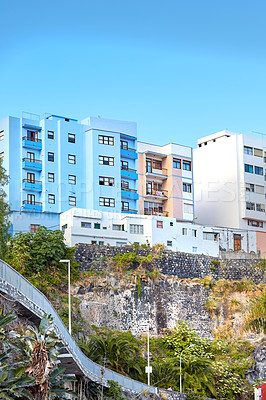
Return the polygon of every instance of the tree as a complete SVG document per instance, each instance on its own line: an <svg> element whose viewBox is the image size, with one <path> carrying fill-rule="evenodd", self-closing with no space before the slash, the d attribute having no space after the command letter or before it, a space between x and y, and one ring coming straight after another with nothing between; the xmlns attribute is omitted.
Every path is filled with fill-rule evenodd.
<svg viewBox="0 0 266 400"><path fill-rule="evenodd" d="M6 201L6 194L4 190L4 186L7 184L9 179L4 168L3 169L2 160L0 160L0 259L4 259L7 249L7 243L9 238L9 234L8 231L10 226L9 217L9 206Z"/></svg>
<svg viewBox="0 0 266 400"><path fill-rule="evenodd" d="M251 299L247 307L244 323L245 323L245 329L248 330L258 333L266 333L266 289L264 289L261 294Z"/></svg>

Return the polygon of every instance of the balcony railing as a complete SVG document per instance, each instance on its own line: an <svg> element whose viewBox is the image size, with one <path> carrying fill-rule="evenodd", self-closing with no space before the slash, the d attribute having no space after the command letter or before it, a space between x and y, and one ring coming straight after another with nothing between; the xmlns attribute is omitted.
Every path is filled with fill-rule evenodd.
<svg viewBox="0 0 266 400"><path fill-rule="evenodd" d="M168 174L168 170L165 168L159 168L161 169L150 167L151 166L146 166L146 173L149 173L158 175L162 175L167 176Z"/></svg>
<svg viewBox="0 0 266 400"><path fill-rule="evenodd" d="M23 182L26 182L31 184L35 184L42 185L42 181L34 180L30 180L26 178L27 179L23 179Z"/></svg>
<svg viewBox="0 0 266 400"><path fill-rule="evenodd" d="M42 161L40 160L28 158L23 158L23 161L34 163L38 164L42 164Z"/></svg>
<svg viewBox="0 0 266 400"><path fill-rule="evenodd" d="M135 214L137 214L138 211L137 210L129 209L125 209L123 207L121 211L124 212Z"/></svg>
<svg viewBox="0 0 266 400"><path fill-rule="evenodd" d="M146 190L146 195L150 195L162 198L168 198L168 191L166 190L157 190L151 189L153 190L147 189Z"/></svg>
<svg viewBox="0 0 266 400"><path fill-rule="evenodd" d="M28 200L24 200L23 203L24 204L26 204L34 206L42 206L42 203L40 202L32 202Z"/></svg>
<svg viewBox="0 0 266 400"><path fill-rule="evenodd" d="M124 166L121 166L121 170L124 170L135 173L138 172L134 169L128 168Z"/></svg>
<svg viewBox="0 0 266 400"><path fill-rule="evenodd" d="M22 139L25 140L27 140L32 142L41 143L42 141L43 140L31 137L24 136Z"/></svg>
<svg viewBox="0 0 266 400"><path fill-rule="evenodd" d="M121 186L121 190L128 191L133 193L137 193L137 190L128 188Z"/></svg>
<svg viewBox="0 0 266 400"><path fill-rule="evenodd" d="M157 209L146 209L145 207L144 211L144 215L151 215L164 216L168 217L168 211L160 211Z"/></svg>
<svg viewBox="0 0 266 400"><path fill-rule="evenodd" d="M136 149L130 148L129 147L127 148L120 146L120 149L133 152L136 152Z"/></svg>

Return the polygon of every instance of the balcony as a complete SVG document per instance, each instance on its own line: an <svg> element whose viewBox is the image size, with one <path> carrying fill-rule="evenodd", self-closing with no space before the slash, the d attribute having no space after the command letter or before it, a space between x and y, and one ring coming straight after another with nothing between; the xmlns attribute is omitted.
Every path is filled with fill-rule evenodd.
<svg viewBox="0 0 266 400"><path fill-rule="evenodd" d="M37 150L41 150L42 148L42 143L41 139L38 139L30 137L24 136L22 139L22 143L23 147L29 148Z"/></svg>
<svg viewBox="0 0 266 400"><path fill-rule="evenodd" d="M138 156L135 149L131 148L125 148L121 147L120 149L120 153L121 157L132 159L137 159L138 157Z"/></svg>
<svg viewBox="0 0 266 400"><path fill-rule="evenodd" d="M42 169L42 161L40 160L33 159L27 158L23 158L22 167L25 169L27 169L35 171L41 171Z"/></svg>
<svg viewBox="0 0 266 400"><path fill-rule="evenodd" d="M121 187L121 197L125 197L129 199L136 200L138 200L139 196L137 192L137 190L127 188L123 187Z"/></svg>
<svg viewBox="0 0 266 400"><path fill-rule="evenodd" d="M168 199L168 191L166 190L157 190L151 189L153 190L147 189L146 190L146 197L149 198L159 198L164 200Z"/></svg>
<svg viewBox="0 0 266 400"><path fill-rule="evenodd" d="M27 190L35 191L40 192L42 191L42 182L40 181L30 181L27 179L23 179L22 184L22 189Z"/></svg>
<svg viewBox="0 0 266 400"><path fill-rule="evenodd" d="M30 201L26 200L24 200L23 203L23 210L26 211L38 212L42 212L42 204L41 202L37 202L31 203Z"/></svg>
<svg viewBox="0 0 266 400"><path fill-rule="evenodd" d="M150 215L163 216L168 217L168 211L165 211L159 210L156 208L153 209L149 208L150 209L145 208L144 211L144 215Z"/></svg>
<svg viewBox="0 0 266 400"><path fill-rule="evenodd" d="M133 169L124 167L121 167L121 177L129 179L136 180L138 179L137 171Z"/></svg>
<svg viewBox="0 0 266 400"><path fill-rule="evenodd" d="M146 170L145 174L147 178L151 178L155 177L165 179L167 179L168 175L168 170L166 168L162 168L160 169L154 168L150 166L146 166Z"/></svg>

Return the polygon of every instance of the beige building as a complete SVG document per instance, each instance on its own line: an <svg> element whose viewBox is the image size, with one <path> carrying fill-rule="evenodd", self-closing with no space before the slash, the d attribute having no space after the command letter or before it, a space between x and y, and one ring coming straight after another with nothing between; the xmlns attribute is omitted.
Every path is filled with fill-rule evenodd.
<svg viewBox="0 0 266 400"><path fill-rule="evenodd" d="M180 221L194 222L194 206L193 181L192 148L176 144L169 144L162 146L138 142L138 163L139 185L139 210L140 214L149 215L159 215L173 217Z"/></svg>

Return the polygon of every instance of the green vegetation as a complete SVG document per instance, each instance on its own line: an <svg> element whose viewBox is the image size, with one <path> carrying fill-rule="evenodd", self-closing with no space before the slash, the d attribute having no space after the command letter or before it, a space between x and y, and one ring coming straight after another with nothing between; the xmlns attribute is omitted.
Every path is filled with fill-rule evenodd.
<svg viewBox="0 0 266 400"><path fill-rule="evenodd" d="M56 291L64 291L67 286L67 265L58 261L63 258L71 260L71 281L73 282L79 278L79 272L77 268L77 264L73 259L74 249L65 247L63 232L58 230L54 231L48 229L44 227L39 227L36 233L17 233L10 240L5 260L8 263L51 299L54 296Z"/></svg>
<svg viewBox="0 0 266 400"><path fill-rule="evenodd" d="M266 289L264 289L260 294L255 297L251 299L247 307L245 319L245 328L246 330L250 330L257 333L266 333Z"/></svg>
<svg viewBox="0 0 266 400"><path fill-rule="evenodd" d="M229 342L225 340L216 340L212 341L199 337L196 332L189 329L186 323L180 321L178 326L164 337L154 338L150 341L151 364L152 368L151 384L167 389L170 385L173 390L179 390L179 379L180 375L179 364L180 353L182 352L182 379L184 392L189 393L190 399L205 397L214 397L220 400L244 399L252 390L245 378L245 373L252 364L252 355L253 347L245 341ZM144 372L146 362L146 338L137 339L129 332L124 333L115 330L95 328L97 333L89 336L88 340L80 343L81 350L93 360L109 368L138 380L145 382L147 378Z"/></svg>
<svg viewBox="0 0 266 400"><path fill-rule="evenodd" d="M46 315L42 318L38 330L29 326L25 328L20 326L16 329L10 330L6 326L17 319L12 312L0 316L0 343L2 350L0 357L0 398L9 400L22 398L23 399L37 400L56 399L58 400L64 398L67 393L71 394L76 397L74 392L64 388L64 382L74 380L63 375L64 369L57 366L57 358L63 346L59 339L55 335L52 326L52 318Z"/></svg>
<svg viewBox="0 0 266 400"><path fill-rule="evenodd" d="M3 260L7 251L7 244L9 237L8 231L10 226L9 217L8 218L9 211L9 207L7 203L6 202L6 195L4 191L4 187L8 182L9 179L7 175L5 170L2 165L2 160L0 160L0 258Z"/></svg>

